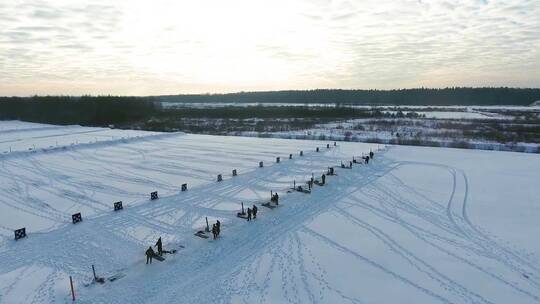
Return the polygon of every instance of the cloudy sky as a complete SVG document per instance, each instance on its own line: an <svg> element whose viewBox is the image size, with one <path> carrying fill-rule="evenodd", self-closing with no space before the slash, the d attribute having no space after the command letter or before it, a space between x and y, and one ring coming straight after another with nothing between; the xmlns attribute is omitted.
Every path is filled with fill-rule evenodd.
<svg viewBox="0 0 540 304"><path fill-rule="evenodd" d="M334 88L394 88L417 87L477 86L540 87L540 0L337 0L154 0L150 1L126 0L106 1L82 0L7 0L0 2L0 95L65 94L106 94L139 95L291 89Z"/></svg>

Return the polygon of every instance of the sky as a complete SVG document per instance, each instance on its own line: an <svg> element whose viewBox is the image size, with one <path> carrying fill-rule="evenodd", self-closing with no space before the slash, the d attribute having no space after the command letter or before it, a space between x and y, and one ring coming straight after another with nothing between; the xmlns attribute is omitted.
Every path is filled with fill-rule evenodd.
<svg viewBox="0 0 540 304"><path fill-rule="evenodd" d="M147 95L328 88L359 89L384 89L422 87L473 86L540 87L540 0L357 0L353 1L313 0L154 0L150 1L128 0L105 1L85 0L8 0L0 2L0 96L109 94L120 95Z"/></svg>

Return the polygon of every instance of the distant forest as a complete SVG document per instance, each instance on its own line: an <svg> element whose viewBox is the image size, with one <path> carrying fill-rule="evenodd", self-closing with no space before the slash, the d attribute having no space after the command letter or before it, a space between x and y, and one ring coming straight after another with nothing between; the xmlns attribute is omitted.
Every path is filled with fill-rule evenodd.
<svg viewBox="0 0 540 304"><path fill-rule="evenodd" d="M132 97L108 96L83 96L79 97L61 96L9 97L0 97L0 119L15 119L27 121L57 124L74 124L100 126L114 125L129 128L136 125L146 128L168 129L177 125L180 119L199 118L208 118L241 119L254 117L265 118L307 118L313 121L331 119L381 117L384 113L368 109L355 109L338 106L342 104L396 105L528 105L540 99L540 89L492 88L448 88L446 89L412 89L381 91L377 90L324 90L302 91L244 92L227 94L190 95ZM162 102L207 103L301 103L305 104L322 103L336 103L337 107L289 107L276 105L269 107L258 106L240 107L229 106L212 109L188 108L174 109L162 107Z"/></svg>
<svg viewBox="0 0 540 304"><path fill-rule="evenodd" d="M534 88L462 88L431 89L427 88L390 90L340 90L334 89L324 90L288 91L244 92L224 94L195 94L179 95L157 96L152 98L165 102L202 103L323 103L350 104L383 105L433 105L437 106L460 105L516 105L527 106L540 99L540 88Z"/></svg>
<svg viewBox="0 0 540 304"><path fill-rule="evenodd" d="M87 96L78 97L56 96L47 96L39 97L38 96L25 98L17 97L0 97L0 120L5 120L14 119L32 122L36 122L56 124L77 124L90 126L94 125L103 126L110 124L123 124L145 119L158 112L159 107L148 98L128 97L102 96L97 97Z"/></svg>

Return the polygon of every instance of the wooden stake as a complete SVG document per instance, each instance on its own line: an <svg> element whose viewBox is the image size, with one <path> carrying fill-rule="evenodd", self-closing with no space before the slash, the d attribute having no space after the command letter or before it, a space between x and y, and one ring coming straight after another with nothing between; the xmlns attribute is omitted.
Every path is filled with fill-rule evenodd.
<svg viewBox="0 0 540 304"><path fill-rule="evenodd" d="M210 231L209 226L208 220L206 216L205 218L206 220L206 226L207 224L206 231L209 232Z"/></svg>
<svg viewBox="0 0 540 304"><path fill-rule="evenodd" d="M75 297L74 287L73 283L72 276L70 276L70 282L72 297L72 301L74 302L76 298Z"/></svg>

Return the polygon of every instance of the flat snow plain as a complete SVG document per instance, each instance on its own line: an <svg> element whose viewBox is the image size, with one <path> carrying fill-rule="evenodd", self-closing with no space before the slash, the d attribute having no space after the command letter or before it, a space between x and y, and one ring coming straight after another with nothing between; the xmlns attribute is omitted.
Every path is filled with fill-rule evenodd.
<svg viewBox="0 0 540 304"><path fill-rule="evenodd" d="M381 149L369 165L354 165L352 169L336 169L337 176L327 177L327 185L315 188L311 194L286 193L293 180L304 183L314 172L316 179L329 166L335 166L383 146L340 142L337 147L326 148L327 142L192 135L179 133L164 134L71 126L62 127L15 122L0 122L0 144L16 138L21 149L0 155L0 303L70 303L69 276L74 278L78 303L534 303L540 302L540 246L538 242L540 207L540 156L534 154L397 146ZM236 217L242 200L246 206L268 200L271 190L280 193L280 206L273 210L260 206L257 219L249 223ZM145 265L144 252L161 235L165 249L179 249L178 253L166 256L166 261ZM195 237L192 233L203 228L205 219L222 221L222 236L216 241ZM99 276L107 277L120 273L126 276L114 282L91 284L93 263ZM13 241L13 229L27 227L28 239ZM82 212L83 223L71 224L71 213ZM124 211L112 212L112 203L119 200L124 202ZM149 201L149 192L159 190L160 200ZM105 135L99 138L84 132L92 130ZM181 183L188 183L189 191L180 193ZM224 182L216 182L216 174L223 174ZM238 177L231 177L231 169L238 169ZM264 161L264 168L258 168L259 161Z"/></svg>

